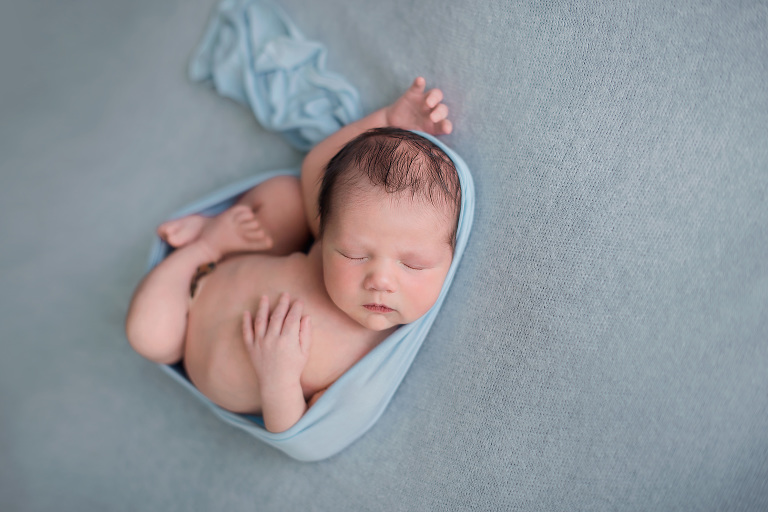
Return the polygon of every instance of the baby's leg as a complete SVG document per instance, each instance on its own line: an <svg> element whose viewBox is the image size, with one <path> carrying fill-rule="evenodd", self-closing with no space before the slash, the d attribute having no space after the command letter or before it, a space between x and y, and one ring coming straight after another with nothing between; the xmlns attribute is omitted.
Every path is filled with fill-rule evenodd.
<svg viewBox="0 0 768 512"><path fill-rule="evenodd" d="M260 226L265 232L270 244L263 252L278 256L287 255L305 249L309 240L310 234L305 215L300 182L298 177L290 176L279 176L268 180L249 190L238 200L237 204L246 206L253 210Z"/></svg>
<svg viewBox="0 0 768 512"><path fill-rule="evenodd" d="M198 214L194 214L180 218L167 221L161 224L157 229L158 236L174 248L179 248L197 239L208 219L209 218Z"/></svg>
<svg viewBox="0 0 768 512"><path fill-rule="evenodd" d="M268 180L247 191L237 202L235 206L244 206L253 211L255 220L261 229L263 246L254 245L252 250L277 255L286 255L304 248L308 241L309 233L304 212L299 180L291 176L279 176ZM190 215L185 217L165 222L158 227L158 235L175 248L180 248L198 239L212 219L201 215Z"/></svg>
<svg viewBox="0 0 768 512"><path fill-rule="evenodd" d="M126 336L131 346L143 357L161 364L171 364L181 360L183 353L190 297L190 283L199 266L212 261L214 255L202 244L195 242L173 252L148 273L137 288L131 301L126 319Z"/></svg>
<svg viewBox="0 0 768 512"><path fill-rule="evenodd" d="M207 220L196 239L173 252L152 270L139 285L131 301L126 320L126 333L129 343L139 354L155 362L169 364L179 361L183 356L187 325L187 318L190 302L190 287L194 276L200 266L213 262L217 262L229 254L262 250L265 246L264 231L253 210L247 204L237 204L219 215ZM299 211L298 216L303 216L303 211Z"/></svg>

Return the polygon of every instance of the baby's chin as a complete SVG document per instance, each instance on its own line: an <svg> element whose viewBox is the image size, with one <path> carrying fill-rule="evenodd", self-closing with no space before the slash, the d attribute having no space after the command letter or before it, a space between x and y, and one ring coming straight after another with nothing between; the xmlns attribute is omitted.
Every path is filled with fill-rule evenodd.
<svg viewBox="0 0 768 512"><path fill-rule="evenodd" d="M373 331L380 332L391 329L393 330L402 325L408 324L418 320L421 316L396 323L385 315L373 315L360 318L354 318L359 324L368 329Z"/></svg>
<svg viewBox="0 0 768 512"><path fill-rule="evenodd" d="M378 332L381 332L401 326L380 316L374 318L369 317L361 319L355 319L358 323L367 329Z"/></svg>
<svg viewBox="0 0 768 512"><path fill-rule="evenodd" d="M382 332L389 330L393 330L402 325L401 319L394 315L370 314L351 314L350 317L361 326L371 331Z"/></svg>

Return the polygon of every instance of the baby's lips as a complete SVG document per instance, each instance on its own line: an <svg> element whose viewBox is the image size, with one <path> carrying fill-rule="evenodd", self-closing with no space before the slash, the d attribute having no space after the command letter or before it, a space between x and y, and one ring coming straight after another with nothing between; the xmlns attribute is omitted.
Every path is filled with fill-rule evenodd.
<svg viewBox="0 0 768 512"><path fill-rule="evenodd" d="M369 304L365 304L364 307L369 310L379 312L383 312L385 313L395 311L394 309L383 304L371 303Z"/></svg>

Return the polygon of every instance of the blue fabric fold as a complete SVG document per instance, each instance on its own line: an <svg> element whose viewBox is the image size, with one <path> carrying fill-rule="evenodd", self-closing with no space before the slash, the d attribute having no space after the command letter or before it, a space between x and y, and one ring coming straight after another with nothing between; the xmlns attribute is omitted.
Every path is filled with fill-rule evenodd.
<svg viewBox="0 0 768 512"><path fill-rule="evenodd" d="M345 78L326 69L326 50L322 44L307 40L287 16L277 6L266 0L223 0L218 6L189 65L188 74L193 81L211 81L218 93L250 107L261 125L268 130L281 133L294 147L306 151L343 126L359 118L361 110L357 91Z"/></svg>
<svg viewBox="0 0 768 512"><path fill-rule="evenodd" d="M418 133L438 145L452 160L458 172L461 184L461 207L454 258L436 303L424 316L409 324L403 325L339 378L291 429L281 433L268 432L259 417L229 412L217 406L191 384L180 365L161 367L210 408L224 421L245 431L264 442L281 450L293 458L304 461L317 461L338 453L363 435L380 417L399 386L427 335L444 301L457 270L469 238L473 221L475 196L472 178L466 163L442 142L427 134ZM285 174L298 175L299 169L284 169L254 176L223 188L178 211L173 218L195 213L213 215L229 207L242 192L272 177ZM149 262L150 269L159 263L172 249L157 236L151 250Z"/></svg>

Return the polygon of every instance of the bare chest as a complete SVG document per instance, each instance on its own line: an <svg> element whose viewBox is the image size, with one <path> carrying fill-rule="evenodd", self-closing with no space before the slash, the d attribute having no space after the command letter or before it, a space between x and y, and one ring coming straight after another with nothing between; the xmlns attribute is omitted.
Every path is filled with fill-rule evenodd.
<svg viewBox="0 0 768 512"><path fill-rule="evenodd" d="M261 408L258 398L258 380L244 345L242 333L242 313L247 310L254 314L261 296L266 295L274 302L281 293L288 292L293 299L303 300L305 314L312 318L312 343L308 362L301 377L302 387L306 398L329 386L384 338L384 334L365 329L348 317L335 306L326 293L323 283L320 266L313 263L306 255L299 254L281 258L258 255L245 255L222 262L215 271L201 281L198 291L190 306L187 338L185 348L185 365L194 384L216 403L228 409L252 412Z"/></svg>

